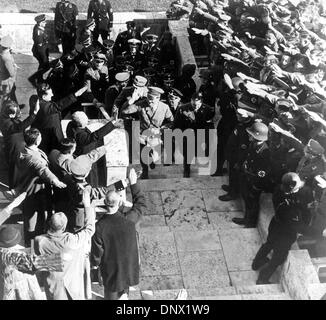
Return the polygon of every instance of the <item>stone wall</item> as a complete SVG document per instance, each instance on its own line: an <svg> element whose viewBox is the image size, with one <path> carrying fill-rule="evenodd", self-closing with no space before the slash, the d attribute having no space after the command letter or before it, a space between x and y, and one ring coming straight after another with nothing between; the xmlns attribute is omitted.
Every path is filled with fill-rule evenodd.
<svg viewBox="0 0 326 320"><path fill-rule="evenodd" d="M292 299L297 300L320 300L326 293L326 284L321 284L319 280L317 272L312 262L307 250L291 250L286 261L283 266L281 276L281 283L284 289L288 292Z"/></svg>
<svg viewBox="0 0 326 320"><path fill-rule="evenodd" d="M179 61L179 74L181 73L182 67L186 64L193 64L197 65L189 40L188 27L188 21L183 20L177 21L179 20L169 20L168 23L169 29L175 39L177 48L177 52ZM193 78L196 84L198 90L201 83L199 76L199 69L197 68L195 74Z"/></svg>

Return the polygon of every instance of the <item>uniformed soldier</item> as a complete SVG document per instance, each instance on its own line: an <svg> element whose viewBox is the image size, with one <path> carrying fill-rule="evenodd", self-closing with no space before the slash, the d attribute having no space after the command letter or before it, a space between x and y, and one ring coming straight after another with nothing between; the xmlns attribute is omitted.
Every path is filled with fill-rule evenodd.
<svg viewBox="0 0 326 320"><path fill-rule="evenodd" d="M155 86L159 85L159 83L156 70L154 68L150 67L143 69L143 75L148 81L148 86Z"/></svg>
<svg viewBox="0 0 326 320"><path fill-rule="evenodd" d="M297 173L289 172L282 176L282 184L277 188L273 194L273 204L275 215L272 219L269 226L267 240L258 251L252 263L252 269L257 270L261 269L256 284L270 284L269 279L280 264L281 265L286 259L289 251L292 245L296 240L299 233L304 234L308 228L306 222L310 220L310 207L314 200L310 188L304 185ZM273 250L272 258L268 259L268 254Z"/></svg>
<svg viewBox="0 0 326 320"><path fill-rule="evenodd" d="M168 92L167 103L168 104L173 115L175 116L177 110L181 105L181 100L183 96L183 95L180 90L179 90L175 88L170 88L172 89Z"/></svg>
<svg viewBox="0 0 326 320"><path fill-rule="evenodd" d="M226 160L228 161L229 177L229 185L222 184L222 189L228 193L218 197L222 201L228 201L236 199L240 193L240 182L241 168L246 158L249 145L249 135L246 129L250 127L253 124L254 120L253 118L254 114L244 109L238 108L237 113L238 124L233 131L228 140L226 148Z"/></svg>
<svg viewBox="0 0 326 320"><path fill-rule="evenodd" d="M142 50L147 60L150 56L151 57L159 58L160 53L160 49L158 45L158 36L154 34L147 34L145 37L145 39L142 46Z"/></svg>
<svg viewBox="0 0 326 320"><path fill-rule="evenodd" d="M243 82L239 77L235 77L231 80L229 76L225 73L225 79L228 79L227 84L228 89L224 91L224 94L220 98L220 103L219 101L221 118L218 124L217 129L218 141L216 153L217 161L217 166L216 171L212 176L223 176L223 167L225 160L225 148L229 137L237 124L237 119L236 110L238 106L238 102L241 98L244 90L242 86Z"/></svg>
<svg viewBox="0 0 326 320"><path fill-rule="evenodd" d="M199 92L192 95L190 103L185 104L180 106L177 110L175 117L174 127L182 130L191 129L195 131L196 144L195 150L195 154L194 156L198 154L197 145L197 138L196 129L208 129L212 128L212 118L214 117L214 113L211 108L211 107L203 103L203 98L202 93ZM193 159L188 157L187 142L188 141L184 141L183 146L184 170L184 177L190 177L190 169L191 163ZM207 146L207 134L206 136L205 142Z"/></svg>
<svg viewBox="0 0 326 320"><path fill-rule="evenodd" d="M103 44L101 52L104 54L105 54L107 61L107 65L109 69L114 66L114 55L113 51L114 41L110 39L108 39L103 41Z"/></svg>
<svg viewBox="0 0 326 320"><path fill-rule="evenodd" d="M77 26L76 21L78 14L78 9L76 5L67 0L62 0L59 2L57 2L55 12L54 21L54 25L56 37L60 40L62 44L63 54L70 52L74 49L77 33L76 35Z"/></svg>
<svg viewBox="0 0 326 320"><path fill-rule="evenodd" d="M110 116L118 116L119 110L116 108L114 111L114 102L121 92L127 85L130 78L130 74L127 72L120 72L115 75L116 84L110 86L106 91L105 96L105 106L106 110Z"/></svg>
<svg viewBox="0 0 326 320"><path fill-rule="evenodd" d="M133 158L133 154L132 149L133 141L138 141L135 139L138 139L132 129L132 122L135 120L139 120L139 116L137 112L126 114L121 114L121 110L135 103L139 100L146 97L148 92L147 83L147 79L141 76L137 75L134 78L132 86L128 86L124 88L114 102L114 109L118 109L120 117L124 120L124 126L129 136L129 155L129 159L132 164Z"/></svg>
<svg viewBox="0 0 326 320"><path fill-rule="evenodd" d="M128 58L131 65L132 65L134 69L134 73L137 74L141 73L141 70L146 66L144 53L140 50L141 41L137 39L133 38L128 40L128 43L129 47L127 51L123 52L123 56L124 54L127 60Z"/></svg>
<svg viewBox="0 0 326 320"><path fill-rule="evenodd" d="M196 69L196 65L192 64L186 64L182 67L182 71L181 76L176 79L175 88L176 88L182 92L183 96L183 102L186 103L190 101L191 97L196 91L196 84L193 79Z"/></svg>
<svg viewBox="0 0 326 320"><path fill-rule="evenodd" d="M213 81L213 76L210 70L204 70L200 75L201 80L202 78L202 83L199 89L199 92L202 92L203 96L203 102L208 105L212 107L211 108L215 109L215 104L217 96L217 94L212 81Z"/></svg>
<svg viewBox="0 0 326 320"><path fill-rule="evenodd" d="M90 18L86 20L86 22L85 26L82 30L80 36L79 41L83 46L85 48L90 47L88 46L94 45L94 40L93 33L95 29L96 26L95 21L93 18Z"/></svg>
<svg viewBox="0 0 326 320"><path fill-rule="evenodd" d="M310 139L308 143L304 148L304 155L299 163L296 171L302 180L306 182L307 185L312 186L313 180L317 175L322 175L326 170L326 163L324 155L325 150L316 140Z"/></svg>
<svg viewBox="0 0 326 320"><path fill-rule="evenodd" d="M13 56L10 51L13 44L13 39L8 35L3 37L2 38L0 44L0 102L1 104L3 99L8 98L17 102L15 93L16 89L15 80L16 82L17 68Z"/></svg>
<svg viewBox="0 0 326 320"><path fill-rule="evenodd" d="M89 4L88 9L87 18L94 18L96 26L93 34L94 38L96 42L101 34L102 41L108 39L113 23L113 11L110 2L107 0L91 0Z"/></svg>
<svg viewBox="0 0 326 320"><path fill-rule="evenodd" d="M266 141L268 140L268 127L264 124L260 122L255 122L251 127L246 129L249 134L250 142L247 155L242 168L244 173L241 185L241 193L245 203L245 214L244 218L233 218L232 221L237 224L243 225L247 228L251 228L256 227L259 213L259 200L261 192L265 190L269 190L271 186L270 178L271 164L271 155Z"/></svg>
<svg viewBox="0 0 326 320"><path fill-rule="evenodd" d="M127 30L119 33L115 41L114 50L115 56L121 55L123 52L128 51L129 47L128 40L132 39L136 39L141 40L141 36L139 31L137 30L136 29L136 23L133 21L128 21L126 22L127 28Z"/></svg>
<svg viewBox="0 0 326 320"><path fill-rule="evenodd" d="M161 88L155 87L149 87L147 97L138 101L134 104L127 106L122 111L123 114L135 113L136 111L139 115L140 123L140 135L139 140L141 147L141 157L140 159L143 171L142 174L142 179L148 179L148 166L150 165L152 169L154 169L157 158L160 152L157 150L161 148L161 129L172 127L174 118L168 105L160 101L161 94L164 92Z"/></svg>
<svg viewBox="0 0 326 320"><path fill-rule="evenodd" d="M109 82L108 69L106 65L106 59L105 55L101 53L97 53L94 57L91 67L87 69L84 78L86 83L88 87L88 91L92 93L95 98L101 103L104 103L105 97L105 93Z"/></svg>
<svg viewBox="0 0 326 320"><path fill-rule="evenodd" d="M37 22L33 29L33 38L34 44L32 48L33 56L38 60L39 64L39 69L45 68L48 66L49 60L48 38L48 36L45 31L45 29L46 21L45 23L46 18L44 14L42 14L35 17L35 21Z"/></svg>

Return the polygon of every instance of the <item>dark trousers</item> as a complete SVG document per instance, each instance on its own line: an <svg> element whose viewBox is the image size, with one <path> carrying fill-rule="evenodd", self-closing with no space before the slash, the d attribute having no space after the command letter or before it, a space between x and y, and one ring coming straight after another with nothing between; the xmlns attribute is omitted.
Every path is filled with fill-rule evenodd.
<svg viewBox="0 0 326 320"><path fill-rule="evenodd" d="M93 35L93 41L96 42L97 42L100 35L101 35L102 41L108 39L109 33L109 31L108 30L98 29L98 28L97 26L94 30Z"/></svg>
<svg viewBox="0 0 326 320"><path fill-rule="evenodd" d="M235 168L235 165L237 165L233 163L229 163L229 185L230 189L229 194L233 196L235 196L239 195L240 191L241 171L240 172L239 168Z"/></svg>
<svg viewBox="0 0 326 320"><path fill-rule="evenodd" d="M51 200L51 190L49 186L44 189L42 189L37 192L30 195L24 200L23 205L24 231L25 246L30 247L32 239L39 235L46 233L46 226L47 220L52 213Z"/></svg>
<svg viewBox="0 0 326 320"><path fill-rule="evenodd" d="M46 45L38 46L40 45L34 45L32 49L33 56L37 59L39 63L39 67L38 68L39 70L45 68L47 68L49 64L49 50Z"/></svg>
<svg viewBox="0 0 326 320"><path fill-rule="evenodd" d="M76 37L75 33L71 32L64 32L56 30L56 34L57 38L61 39L63 51L63 55L64 54L71 52L74 49L75 45Z"/></svg>
<svg viewBox="0 0 326 320"><path fill-rule="evenodd" d="M225 159L226 148L228 140L234 128L235 127L228 123L226 123L222 118L219 124L218 123L217 132L218 137L216 153L217 161L217 167L216 172L222 172Z"/></svg>
<svg viewBox="0 0 326 320"><path fill-rule="evenodd" d="M104 285L104 300L117 300L125 293L129 294L129 288L127 289L125 289L119 292L115 292L109 291Z"/></svg>
<svg viewBox="0 0 326 320"><path fill-rule="evenodd" d="M258 251L254 259L253 264L259 267L263 265L266 260L268 254L273 250L272 258L261 270L259 274L258 280L260 281L267 282L279 265L285 262L289 251L292 245L296 240L296 233L289 230L281 231L278 221L277 223L273 217L269 226L269 231L266 243L264 243Z"/></svg>
<svg viewBox="0 0 326 320"><path fill-rule="evenodd" d="M257 225L259 213L260 206L259 203L260 196L263 190L256 184L254 182L250 177L245 174L244 175L241 179L241 194L245 203L245 215L244 219L246 220L246 225L249 225L254 227Z"/></svg>

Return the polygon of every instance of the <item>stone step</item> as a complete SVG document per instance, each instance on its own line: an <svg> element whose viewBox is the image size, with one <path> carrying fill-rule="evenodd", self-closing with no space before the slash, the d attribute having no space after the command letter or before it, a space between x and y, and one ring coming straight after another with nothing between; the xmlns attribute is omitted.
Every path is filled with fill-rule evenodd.
<svg viewBox="0 0 326 320"><path fill-rule="evenodd" d="M267 284L265 285L251 285L235 286L235 291L236 289L237 294L245 295L250 294L267 294L265 295L272 294L279 294L285 292L280 284Z"/></svg>
<svg viewBox="0 0 326 320"><path fill-rule="evenodd" d="M220 188L222 184L228 184L228 177L224 176L220 177L197 177L183 178L159 179L155 179L139 180L140 183L144 192L162 191L179 190L204 190Z"/></svg>
<svg viewBox="0 0 326 320"><path fill-rule="evenodd" d="M223 288L216 288L207 290L206 292L203 290L200 291L192 289L184 289L187 293L187 300L291 300L290 296L284 292L275 290L275 291L272 290L260 293L256 292L248 293L237 293L233 287L225 287ZM180 289L161 290L141 290L137 287L136 290L130 290L129 295L129 300L176 300Z"/></svg>

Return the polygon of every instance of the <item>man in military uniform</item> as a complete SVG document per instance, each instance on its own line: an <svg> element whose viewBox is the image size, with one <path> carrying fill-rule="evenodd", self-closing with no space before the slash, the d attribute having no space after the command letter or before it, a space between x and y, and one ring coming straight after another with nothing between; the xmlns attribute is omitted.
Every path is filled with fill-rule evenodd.
<svg viewBox="0 0 326 320"><path fill-rule="evenodd" d="M175 88L170 88L172 89L168 92L167 103L168 104L173 115L175 116L177 110L181 105L181 100L183 96L183 94L179 90Z"/></svg>
<svg viewBox="0 0 326 320"><path fill-rule="evenodd" d="M199 89L199 92L202 92L203 96L203 102L208 105L212 107L211 108L215 109L215 103L217 95L216 91L213 84L213 77L212 73L208 70L204 70L200 75L201 80L202 78L202 83Z"/></svg>
<svg viewBox="0 0 326 320"><path fill-rule="evenodd" d="M259 213L259 200L261 192L270 188L271 155L266 141L268 140L268 127L264 124L260 122L255 122L251 127L246 129L250 136L250 142L247 155L243 165L243 169L244 173L241 185L241 191L245 204L245 214L244 218L233 218L232 221L237 224L243 225L247 228L252 228L256 227Z"/></svg>
<svg viewBox="0 0 326 320"><path fill-rule="evenodd" d="M285 262L289 251L293 243L296 241L298 233L303 234L308 230L306 221L310 221L310 211L309 209L313 202L313 196L309 187L305 186L296 173L290 172L282 176L282 184L277 188L273 194L273 206L276 213L269 224L267 240L258 251L252 263L252 269L257 270L261 269L256 284L270 284L269 279L280 264ZM272 258L270 259L266 256L273 250Z"/></svg>
<svg viewBox="0 0 326 320"><path fill-rule="evenodd" d="M222 189L228 193L218 197L222 201L228 201L233 200L237 198L240 192L240 181L241 169L242 165L246 158L247 153L250 141L249 140L249 135L246 129L250 127L253 123L253 118L254 114L244 109L238 108L237 113L238 124L233 131L228 140L226 148L226 160L228 161L229 175L229 185L222 185Z"/></svg>
<svg viewBox="0 0 326 320"><path fill-rule="evenodd" d="M169 107L164 103L160 101L161 95L164 91L160 88L156 87L149 87L147 97L135 103L128 106L122 110L123 114L133 113L137 112L140 120L140 135L139 140L141 147L141 157L140 159L143 171L142 175L142 179L148 179L148 166L150 165L153 170L154 168L157 157L160 153L157 149L161 148L161 129L172 127L174 119Z"/></svg>
<svg viewBox="0 0 326 320"><path fill-rule="evenodd" d="M54 21L54 25L56 37L60 40L62 44L63 54L70 52L74 49L76 38L76 29L77 31L76 19L78 15L78 9L76 5L67 0L62 0L57 3L55 11Z"/></svg>
<svg viewBox="0 0 326 320"><path fill-rule="evenodd" d="M213 176L223 176L223 167L225 160L225 148L229 137L237 124L237 119L236 110L238 106L238 102L241 98L243 94L243 89L240 85L244 82L238 77L234 77L231 81L231 79L226 73L224 76L227 86L227 90L220 98L220 110L221 118L218 124L217 128L218 142L216 152L217 162L217 166L216 171Z"/></svg>
<svg viewBox="0 0 326 320"><path fill-rule="evenodd" d="M119 111L116 107L114 110L114 102L121 92L127 86L130 76L131 75L127 72L120 72L122 73L117 73L115 76L116 83L108 88L105 93L105 106L106 110L110 116L118 116Z"/></svg>
<svg viewBox="0 0 326 320"><path fill-rule="evenodd" d="M115 41L114 49L115 56L121 55L123 52L128 51L129 47L128 40L132 39L136 39L141 40L141 36L139 31L136 30L136 25L134 21L127 21L126 24L127 26L127 30L120 33L118 35Z"/></svg>
<svg viewBox="0 0 326 320"><path fill-rule="evenodd" d="M190 102L180 106L176 112L175 118L174 127L182 130L183 131L189 129L194 130L196 140L195 147L195 156L198 155L197 144L197 135L196 133L197 129L208 129L212 128L212 118L214 117L214 113L211 108L211 107L203 103L203 97L201 92L192 95ZM184 169L184 177L190 177L190 169L191 163L193 159L189 157L188 158L187 141L184 140L183 147ZM205 141L207 146L207 133ZM205 131L208 132L208 130Z"/></svg>
<svg viewBox="0 0 326 320"><path fill-rule="evenodd" d="M13 44L13 39L9 36L5 36L1 39L0 46L0 103L2 103L3 98L7 97L12 100L17 101L15 93L16 89L15 80L16 82L17 68L13 56L10 50Z"/></svg>
<svg viewBox="0 0 326 320"><path fill-rule="evenodd" d="M160 50L160 49L158 46L158 36L154 34L148 34L145 36L145 40L142 46L142 50L146 58L152 57L159 58Z"/></svg>
<svg viewBox="0 0 326 320"><path fill-rule="evenodd" d="M34 44L32 48L33 56L38 60L39 64L39 69L45 68L48 66L49 62L48 36L45 31L46 18L44 14L36 16L35 19L36 23L37 22L33 29L33 38Z"/></svg>
<svg viewBox="0 0 326 320"><path fill-rule="evenodd" d="M90 18L86 20L86 22L85 27L82 29L79 40L81 44L82 44L84 48L87 48L94 44L94 40L93 33L95 29L96 25L95 24L95 20L92 18Z"/></svg>
<svg viewBox="0 0 326 320"><path fill-rule="evenodd" d="M137 39L133 38L128 40L128 43L129 47L127 51L123 52L123 56L124 54L127 60L128 59L130 63L134 69L134 73L137 74L141 73L142 70L145 66L145 57L144 53L140 50L141 41Z"/></svg>
<svg viewBox="0 0 326 320"><path fill-rule="evenodd" d="M312 186L313 180L317 175L322 175L326 170L326 163L324 155L325 150L316 140L310 139L308 143L304 148L304 155L300 161L296 170L300 177L307 185Z"/></svg>
<svg viewBox="0 0 326 320"><path fill-rule="evenodd" d="M147 83L147 79L141 76L137 75L134 78L132 86L128 86L124 88L114 102L114 110L117 109L119 114L124 121L125 130L128 132L129 138L129 155L129 159L132 164L133 158L132 145L133 141L137 141L137 137L132 129L132 122L135 120L139 120L138 112L125 114L125 113L121 114L121 110L135 103L139 100L146 97L148 92Z"/></svg>
<svg viewBox="0 0 326 320"><path fill-rule="evenodd" d="M84 79L88 87L88 92L92 94L94 98L101 103L104 103L105 97L105 93L109 83L108 69L106 65L106 59L105 55L101 53L97 53L91 63L91 67L87 69L85 74Z"/></svg>
<svg viewBox="0 0 326 320"><path fill-rule="evenodd" d="M93 34L94 38L94 41L97 41L100 34L103 41L108 38L113 24L113 11L110 2L107 0L91 0L89 4L88 9L87 18L94 18L96 26Z"/></svg>

